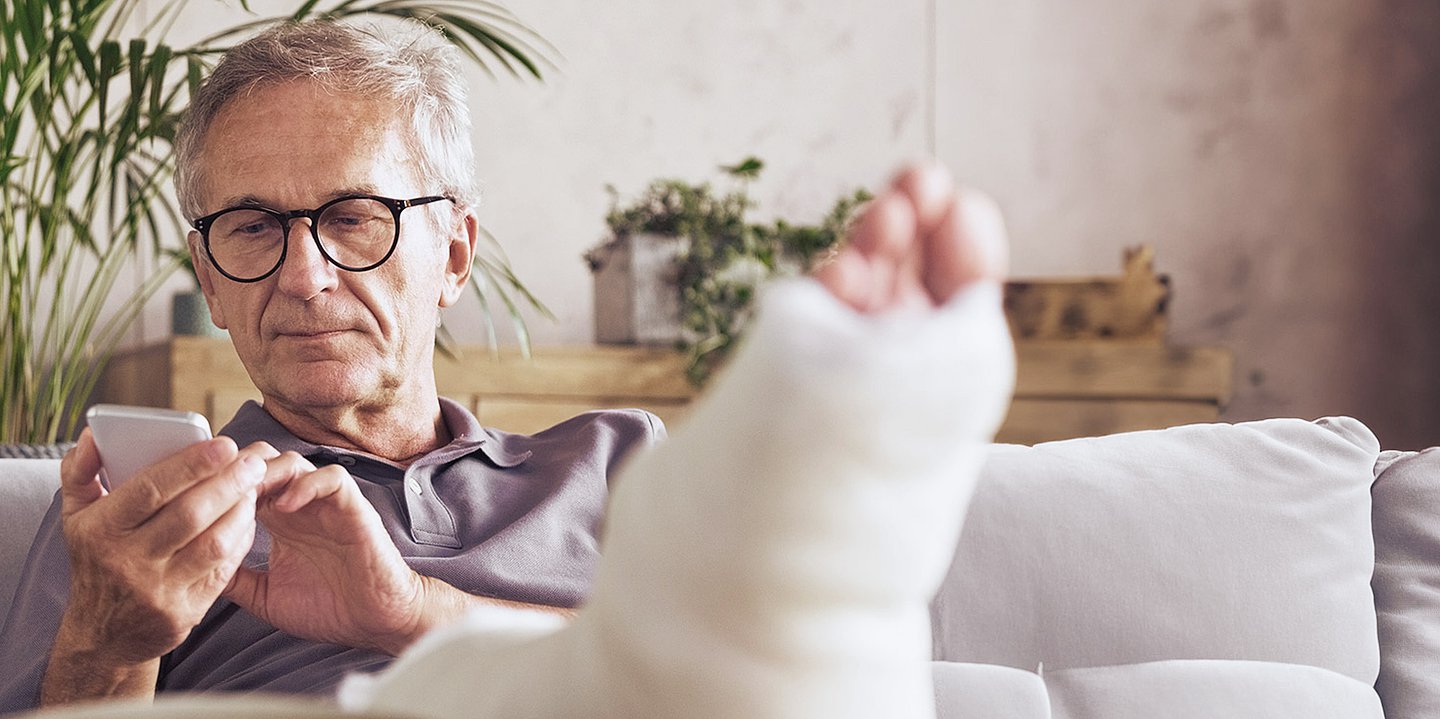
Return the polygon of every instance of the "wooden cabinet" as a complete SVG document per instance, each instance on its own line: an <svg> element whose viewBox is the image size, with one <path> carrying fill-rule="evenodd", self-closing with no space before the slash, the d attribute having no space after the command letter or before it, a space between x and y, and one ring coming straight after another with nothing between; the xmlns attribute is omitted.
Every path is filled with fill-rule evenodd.
<svg viewBox="0 0 1440 719"><path fill-rule="evenodd" d="M1151 342L1053 340L1018 343L1018 382L1010 413L998 436L1000 442L1028 443L1216 420L1230 393L1232 361L1228 351L1215 348L1174 348ZM681 423L696 391L684 380L682 355L665 349L604 346L536 348L533 359L526 359L511 351L494 355L484 348L467 348L460 359L436 358L436 376L439 393L469 406L485 424L510 431L534 432L588 408L640 407L656 413L672 427ZM227 339L178 337L118 354L107 368L98 390L98 401L187 409L205 414L217 428L246 400L259 397Z"/></svg>

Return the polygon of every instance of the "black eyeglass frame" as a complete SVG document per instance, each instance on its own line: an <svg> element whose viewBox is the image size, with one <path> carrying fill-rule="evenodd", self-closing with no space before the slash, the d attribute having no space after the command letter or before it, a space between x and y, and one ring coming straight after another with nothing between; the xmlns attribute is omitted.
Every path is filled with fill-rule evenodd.
<svg viewBox="0 0 1440 719"><path fill-rule="evenodd" d="M441 195L425 196L409 199L399 199L370 195L347 195L333 199L314 209L302 209L282 212L259 206L243 206L230 207L194 220L191 226L201 234L206 253L212 265L223 275L234 282L251 283L262 281L276 272L287 258L291 221L301 217L307 218L311 236L322 255L331 264L341 269L352 272L363 272L375 269L387 262L393 254L397 246L400 233L400 217L403 210L444 200L455 202L453 197ZM323 212L336 204L357 199L375 200L390 209L393 217L394 233L389 249L381 259L369 265L358 267L344 265L331 256L320 239L318 228L318 219ZM253 278L240 278L225 270L215 258L210 246L209 231L215 219L229 212L238 210L258 211L273 217L281 224L283 235L281 253L275 264L263 274Z"/></svg>

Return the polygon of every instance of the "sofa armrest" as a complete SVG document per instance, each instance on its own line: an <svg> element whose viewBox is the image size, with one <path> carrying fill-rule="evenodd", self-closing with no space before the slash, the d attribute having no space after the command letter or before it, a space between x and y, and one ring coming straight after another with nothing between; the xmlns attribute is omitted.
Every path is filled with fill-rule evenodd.
<svg viewBox="0 0 1440 719"><path fill-rule="evenodd" d="M7 614L21 570L37 529L50 504L59 485L59 460L47 459L0 459L0 621Z"/></svg>

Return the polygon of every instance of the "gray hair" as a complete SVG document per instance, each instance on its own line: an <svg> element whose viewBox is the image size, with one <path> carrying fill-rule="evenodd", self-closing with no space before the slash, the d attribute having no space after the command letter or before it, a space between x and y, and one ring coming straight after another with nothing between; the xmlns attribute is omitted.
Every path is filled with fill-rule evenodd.
<svg viewBox="0 0 1440 719"><path fill-rule="evenodd" d="M200 199L206 169L203 158L205 135L220 112L233 100L259 88L301 79L315 81L330 91L370 93L394 102L399 117L409 117L411 133L405 140L423 182L465 206L478 200L467 90L455 49L437 29L411 19L381 28L318 20L276 25L229 50L192 99L175 142L176 162L175 187L182 212L191 220L204 214Z"/></svg>

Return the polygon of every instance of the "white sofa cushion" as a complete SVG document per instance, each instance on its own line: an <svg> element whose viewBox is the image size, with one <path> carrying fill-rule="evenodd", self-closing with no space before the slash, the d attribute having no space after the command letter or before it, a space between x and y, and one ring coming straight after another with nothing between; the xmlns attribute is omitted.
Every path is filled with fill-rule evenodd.
<svg viewBox="0 0 1440 719"><path fill-rule="evenodd" d="M1376 719L1387 717L1373 688L1347 676L1316 667L1268 662L1224 660L1173 660L1126 665L1045 671L1042 676L1022 670L979 664L936 662L933 667L938 719L1156 719Z"/></svg>
<svg viewBox="0 0 1440 719"><path fill-rule="evenodd" d="M1354 679L1317 667L1265 662L1197 660L1175 660L1123 666L1087 668L1047 672L1044 677L1055 719L1290 719L1385 719L1386 715L1373 688Z"/></svg>
<svg viewBox="0 0 1440 719"><path fill-rule="evenodd" d="M1385 452L1376 466L1377 477L1372 491L1375 550L1375 570L1372 582L1376 604L1379 637L1382 643L1380 671L1376 686L1390 719L1430 719L1440 716L1440 447L1418 452Z"/></svg>
<svg viewBox="0 0 1440 719"><path fill-rule="evenodd" d="M1127 664L1174 659L1238 659L1285 662L1326 668L1372 685L1379 665L1375 610L1370 588L1373 558L1370 524L1370 488L1379 442L1358 420L1339 418L1311 422L1283 419L1231 425L1199 425L1037 445L996 447L978 484L953 566L933 606L937 659L1047 670Z"/></svg>
<svg viewBox="0 0 1440 719"><path fill-rule="evenodd" d="M7 614L21 570L39 524L51 502L59 484L59 460L31 459L0 459L0 499L0 566L0 624Z"/></svg>
<svg viewBox="0 0 1440 719"><path fill-rule="evenodd" d="M1044 681L1037 675L1029 671L993 665L960 663L939 661L933 663L932 668L936 700L936 719L1051 719L1050 702Z"/></svg>

